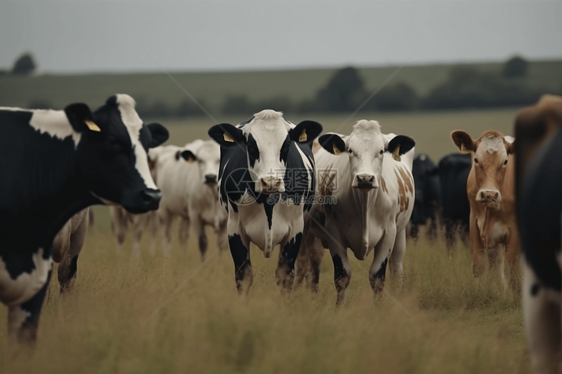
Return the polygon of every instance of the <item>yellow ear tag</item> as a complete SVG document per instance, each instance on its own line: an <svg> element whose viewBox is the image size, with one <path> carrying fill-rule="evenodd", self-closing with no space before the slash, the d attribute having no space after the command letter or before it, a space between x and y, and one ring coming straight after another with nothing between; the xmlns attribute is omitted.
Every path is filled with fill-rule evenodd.
<svg viewBox="0 0 562 374"><path fill-rule="evenodd" d="M195 162L195 159L191 156L189 156L187 161L191 164L191 163Z"/></svg>
<svg viewBox="0 0 562 374"><path fill-rule="evenodd" d="M341 150L333 143L333 151L334 155L339 155L341 154Z"/></svg>
<svg viewBox="0 0 562 374"><path fill-rule="evenodd" d="M230 142L234 142L234 141L231 136L226 133L224 133L223 136L225 141Z"/></svg>
<svg viewBox="0 0 562 374"><path fill-rule="evenodd" d="M307 140L306 128L305 130L304 128L300 136L299 137L299 142L306 142Z"/></svg>
<svg viewBox="0 0 562 374"><path fill-rule="evenodd" d="M101 132L101 130L98 125L93 122L94 121L89 120L85 120L85 122L90 131L99 132Z"/></svg>
<svg viewBox="0 0 562 374"><path fill-rule="evenodd" d="M398 145L394 150L392 154L393 159L400 162L401 160L401 158L399 154L400 150L400 145Z"/></svg>

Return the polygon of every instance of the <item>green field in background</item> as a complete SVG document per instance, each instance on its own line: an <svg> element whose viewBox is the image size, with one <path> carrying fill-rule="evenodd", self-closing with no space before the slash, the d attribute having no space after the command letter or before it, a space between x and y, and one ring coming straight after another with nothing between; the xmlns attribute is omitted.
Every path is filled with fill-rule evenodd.
<svg viewBox="0 0 562 374"><path fill-rule="evenodd" d="M0 106L11 106L28 107L32 101L42 100L49 103L55 108L61 108L72 102L84 102L94 107L100 106L113 93L127 93L133 96L137 101L151 104L159 101L173 106L189 99L171 79L163 73L131 74L48 75L32 77L0 76ZM297 70L238 72L195 72L189 73L171 72L175 79L196 98L207 103L208 109L218 114L218 109L227 95L246 95L251 102L275 97L284 96L295 102L313 98L319 88L323 87L337 68ZM431 89L446 80L450 69L457 65L448 65L406 66L393 77L389 84L404 82L412 86L419 96L424 96ZM562 89L562 61L530 61L527 77L523 78L531 87L542 87L555 91ZM397 69L396 65L387 67L358 68L368 90L374 91ZM503 63L483 63L481 64L462 64L482 70L500 73Z"/></svg>

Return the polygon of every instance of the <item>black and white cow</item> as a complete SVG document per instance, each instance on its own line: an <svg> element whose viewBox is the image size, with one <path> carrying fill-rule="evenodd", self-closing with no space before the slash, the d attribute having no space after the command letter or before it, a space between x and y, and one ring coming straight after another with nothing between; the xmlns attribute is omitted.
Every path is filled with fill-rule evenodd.
<svg viewBox="0 0 562 374"><path fill-rule="evenodd" d="M441 189L442 216L445 227L447 244L449 248L454 247L457 231L464 242L468 242L470 207L469 200L467 194L467 184L468 176L472 167L470 154L453 153L443 157L439 162L438 170Z"/></svg>
<svg viewBox="0 0 562 374"><path fill-rule="evenodd" d="M0 213L0 301L9 307L8 318L10 340L14 342L35 342L39 317L52 268L52 243L57 233L74 214L93 204L119 204L135 214L157 209L161 196L149 172L146 150L160 144L168 139L168 131L159 124L144 125L135 110L135 102L129 95L119 94L109 98L104 105L92 113L86 104L71 104L64 111L42 110L27 110L16 108L0 108Z"/></svg>
<svg viewBox="0 0 562 374"><path fill-rule="evenodd" d="M562 360L562 332L561 328L562 312L562 228L562 97L544 95L537 105L526 108L519 112L515 121L516 151L516 173L517 213L521 241L523 277L522 295L523 301L524 322L533 368L536 373L559 373Z"/></svg>
<svg viewBox="0 0 562 374"><path fill-rule="evenodd" d="M304 222L302 214L310 209L310 198L314 195L315 183L314 175L315 170L312 152L312 141L322 132L322 125L313 121L303 121L296 126L283 118L282 113L271 110L264 110L254 115L252 119L237 126L226 124L216 125L209 130L209 134L221 147L221 158L219 176L220 200L228 212L227 230L230 249L235 265L235 278L238 292L247 291L252 283L253 277L250 259L250 242L256 244L263 252L266 258L270 257L274 247L279 244L281 249L276 274L277 285L291 289L294 277L294 266L301 242Z"/></svg>
<svg viewBox="0 0 562 374"><path fill-rule="evenodd" d="M440 220L441 198L441 188L439 178L437 165L425 154L420 154L414 158L412 169L415 185L415 202L410 222L411 224L410 235L414 238L418 238L419 228L420 225L425 225L429 220L429 229L428 234L430 238L435 239L437 232L437 227Z"/></svg>

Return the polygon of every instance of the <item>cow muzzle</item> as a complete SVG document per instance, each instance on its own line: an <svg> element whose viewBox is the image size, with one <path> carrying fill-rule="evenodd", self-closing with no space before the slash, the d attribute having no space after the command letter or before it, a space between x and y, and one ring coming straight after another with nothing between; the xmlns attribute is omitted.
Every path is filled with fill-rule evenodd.
<svg viewBox="0 0 562 374"><path fill-rule="evenodd" d="M134 194L126 194L122 202L122 206L129 212L134 214L145 213L149 211L158 209L162 194L160 190L146 189Z"/></svg>
<svg viewBox="0 0 562 374"><path fill-rule="evenodd" d="M374 174L365 173L361 173L363 174L356 174L352 186L356 188L365 189L369 190L374 188L378 188L379 187L377 179Z"/></svg>
<svg viewBox="0 0 562 374"><path fill-rule="evenodd" d="M217 176L214 174L209 174L205 175L205 183L208 184L215 184L217 181Z"/></svg>
<svg viewBox="0 0 562 374"><path fill-rule="evenodd" d="M281 193L285 192L284 184L282 179L276 177L270 176L266 177L264 177L260 178L260 182L262 190L261 192L265 194Z"/></svg>
<svg viewBox="0 0 562 374"><path fill-rule="evenodd" d="M500 208L501 198L501 194L499 190L491 189L482 189L478 191L476 197L476 201L481 203L489 208L498 209Z"/></svg>

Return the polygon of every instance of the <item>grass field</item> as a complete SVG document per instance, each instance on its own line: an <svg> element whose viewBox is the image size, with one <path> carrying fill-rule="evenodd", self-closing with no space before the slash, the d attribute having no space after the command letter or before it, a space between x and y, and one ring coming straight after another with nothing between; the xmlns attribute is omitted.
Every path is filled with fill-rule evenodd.
<svg viewBox="0 0 562 374"><path fill-rule="evenodd" d="M520 295L510 290L504 292L498 276L487 273L478 284L472 279L470 250L458 243L451 261L443 241L431 243L422 236L418 242L408 242L404 265L404 285L401 289L389 279L385 293L375 302L366 273L372 260L359 261L350 256L353 275L345 304L336 309L332 265L328 255L324 258L318 295L303 288L283 295L275 284L276 257L265 259L257 248L252 249L254 284L249 296L237 296L234 280L234 267L228 251L211 256L216 245L214 235L210 239L209 261L198 271L201 261L193 232L185 249L174 241L171 259L164 259L160 248L155 255L148 252L148 238L144 238L141 260L132 260L130 237L125 245L125 253L117 254L105 207L96 207L96 226L90 232L78 264L78 278L71 294L61 298L55 278L44 308L36 352L13 359L8 353L6 324L7 308L0 308L0 373L9 373L257 373L526 373L530 372L522 322ZM348 134L356 120L364 117L379 119L384 131L410 135L418 141L417 151L427 152L435 159L456 150L447 136L452 129L466 129L474 138L485 129L494 128L509 134L515 110L428 113L378 116L361 113L338 132ZM171 143L180 144L204 136L213 122L205 117L189 121L163 122L171 131ZM345 121L345 117L311 116L332 132ZM185 285L164 304L181 284ZM288 118L296 123L301 118Z"/></svg>
<svg viewBox="0 0 562 374"><path fill-rule="evenodd" d="M63 108L70 103L80 101L95 107L100 106L113 93L129 93L139 102L151 104L158 101L174 106L187 99L184 93L163 73L131 74L48 75L34 77L0 76L0 106L13 106L28 107L32 101L47 101L54 108ZM172 72L174 78L196 98L205 102L211 111L218 113L220 106L227 95L244 94L253 102L280 96L285 96L294 102L313 98L319 88L323 87L337 69L333 68L300 70L240 72L194 72L190 73ZM405 66L389 83L405 82L412 86L419 96L423 96L434 87L446 80L451 68L458 65L447 65ZM558 92L562 84L562 61L530 61L527 77L523 78L532 87L539 87ZM364 80L366 88L373 91L378 87L396 70L396 66L383 67L360 68L360 73ZM499 73L504 63L481 63L468 65L480 70Z"/></svg>

